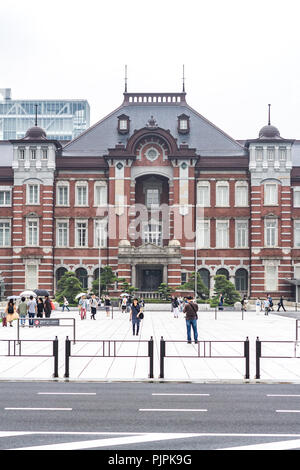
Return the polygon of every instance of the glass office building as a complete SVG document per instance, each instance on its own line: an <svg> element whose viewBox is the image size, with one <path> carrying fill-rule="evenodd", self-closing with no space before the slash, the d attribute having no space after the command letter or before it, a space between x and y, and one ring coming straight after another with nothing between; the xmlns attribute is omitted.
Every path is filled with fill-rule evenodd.
<svg viewBox="0 0 300 470"><path fill-rule="evenodd" d="M90 110L89 103L85 100L15 100L11 99L11 88L0 89L0 140L19 139L23 137L28 129L35 125L35 120L36 106L37 104L37 119L38 125L46 131L47 139L62 140L72 140L80 134L90 126Z"/></svg>

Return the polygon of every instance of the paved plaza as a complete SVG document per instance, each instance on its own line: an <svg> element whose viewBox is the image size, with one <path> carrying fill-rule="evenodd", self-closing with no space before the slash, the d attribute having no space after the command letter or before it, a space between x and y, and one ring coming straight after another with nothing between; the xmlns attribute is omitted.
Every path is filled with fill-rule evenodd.
<svg viewBox="0 0 300 470"><path fill-rule="evenodd" d="M88 313L86 320L81 320L77 309L66 312L56 311L52 313L51 319L60 319L60 326L46 326L29 328L27 322L25 327L18 330L16 320L11 327L0 327L0 380L65 380L65 338L70 338L71 354L78 357L71 357L69 367L69 380L90 381L112 381L116 380L135 381L149 380L148 341L153 338L154 363L153 380L188 381L204 382L217 381L243 382L245 375L244 342L249 337L250 355L250 382L256 381L256 357L255 350L257 336L262 342L262 355L270 358L262 358L260 364L260 382L277 381L300 382L300 349L296 341L296 314L279 315L274 312L268 316L251 311L246 312L243 317L240 311L217 312L217 319L213 310L200 312L198 322L199 344L187 344L185 320L182 313L175 319L167 305L158 310L145 309L145 317L142 321L139 336L133 336L129 313L123 313L114 308L113 320L103 311L97 311L96 320L91 320ZM53 379L53 357L46 357L52 355L54 338L58 337L58 379ZM160 342L162 336L166 343L166 356L164 363L164 379L160 379ZM145 357L106 357L110 354ZM11 341L8 345L8 339L21 341ZM106 341L115 339L116 343ZM225 356L220 358L206 356ZM18 356L21 347L22 356Z"/></svg>

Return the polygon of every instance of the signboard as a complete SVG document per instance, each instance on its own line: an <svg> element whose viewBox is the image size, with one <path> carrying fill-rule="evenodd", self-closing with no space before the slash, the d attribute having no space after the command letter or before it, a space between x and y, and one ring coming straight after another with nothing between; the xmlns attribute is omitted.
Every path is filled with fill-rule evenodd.
<svg viewBox="0 0 300 470"><path fill-rule="evenodd" d="M57 319L44 318L34 319L34 325L37 326L60 326L60 321L61 320Z"/></svg>

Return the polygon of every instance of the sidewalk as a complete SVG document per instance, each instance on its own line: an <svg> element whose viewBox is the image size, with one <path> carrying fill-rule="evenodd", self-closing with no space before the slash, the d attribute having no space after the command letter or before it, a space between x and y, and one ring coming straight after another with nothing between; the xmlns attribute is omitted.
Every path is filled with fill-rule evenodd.
<svg viewBox="0 0 300 470"><path fill-rule="evenodd" d="M200 345L187 344L185 320L182 313L176 320L170 311L145 311L145 317L141 323L140 336L133 336L128 312L124 314L115 308L113 319L106 317L106 313L102 311L97 313L95 322L88 313L86 320L81 320L77 311L66 312L54 311L50 317L65 319L60 323L68 326L45 326L38 328L19 328L20 340L54 340L57 335L59 342L59 380L64 380L65 366L65 340L67 335L71 341L71 353L78 355L95 355L102 351L102 344L99 340L117 340L116 351L124 355L148 355L148 340L153 336L154 346L154 380L159 380L160 366L160 338L166 340L166 355L197 355L198 346L203 355L205 346L200 341L237 341L237 343L212 343L211 355L242 356L238 358L200 358L196 357L180 358L166 358L164 368L164 380L195 381L203 382L216 381L243 381L245 373L245 361L243 357L243 343L248 336L250 343L250 382L259 382L255 378L255 345L257 336L262 341L290 341L294 343L262 343L262 356L290 356L293 358L261 358L261 381L283 381L300 382L300 347L295 345L296 333L296 319L270 313L268 317L262 313L258 315L253 311L246 312L243 320L241 312L232 311L218 312L216 320L214 311L199 312L198 328ZM103 381L120 380L148 380L149 366L149 358L71 357L69 380L99 380ZM54 359L45 357L7 357L8 346L6 341L0 341L0 380L52 380ZM22 342L22 354L52 355L52 342ZM17 322L14 326L5 328L0 323L0 340L17 340ZM73 335L72 320L67 319L75 319L76 344L73 344ZM83 342L87 340L98 340L92 343ZM168 343L176 340L183 343ZM208 354L208 343L206 343L206 354Z"/></svg>

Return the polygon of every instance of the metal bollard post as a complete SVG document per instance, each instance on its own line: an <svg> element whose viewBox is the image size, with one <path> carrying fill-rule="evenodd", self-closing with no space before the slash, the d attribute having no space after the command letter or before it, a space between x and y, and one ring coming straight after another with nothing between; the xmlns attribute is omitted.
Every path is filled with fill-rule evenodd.
<svg viewBox="0 0 300 470"><path fill-rule="evenodd" d="M149 378L153 378L154 377L153 368L153 338L152 335L148 343L148 355L150 359L149 372Z"/></svg>
<svg viewBox="0 0 300 470"><path fill-rule="evenodd" d="M53 342L53 347L54 365L54 372L53 377L56 378L58 377L58 337L56 336L54 341Z"/></svg>
<svg viewBox="0 0 300 470"><path fill-rule="evenodd" d="M256 373L255 377L256 379L260 379L260 366L261 348L261 342L257 336L256 343Z"/></svg>
<svg viewBox="0 0 300 470"><path fill-rule="evenodd" d="M71 354L71 343L67 335L65 345L65 373L64 377L68 378L69 376L69 358Z"/></svg>
<svg viewBox="0 0 300 470"><path fill-rule="evenodd" d="M164 366L165 348L165 342L163 338L164 337L161 337L160 344L160 374L159 378L164 378Z"/></svg>
<svg viewBox="0 0 300 470"><path fill-rule="evenodd" d="M215 307L215 320L217 320L217 307Z"/></svg>
<svg viewBox="0 0 300 470"><path fill-rule="evenodd" d="M249 339L250 338L246 337L246 341L244 343L244 354L246 361L246 366L245 379L249 379L250 377L250 360L249 343Z"/></svg>

